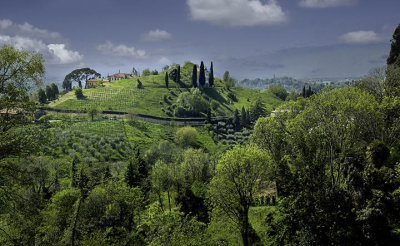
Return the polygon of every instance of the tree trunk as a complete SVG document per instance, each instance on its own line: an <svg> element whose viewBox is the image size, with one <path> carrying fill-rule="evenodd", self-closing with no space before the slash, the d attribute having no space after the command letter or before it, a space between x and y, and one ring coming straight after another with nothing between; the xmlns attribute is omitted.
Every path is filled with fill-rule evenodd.
<svg viewBox="0 0 400 246"><path fill-rule="evenodd" d="M244 246L248 246L249 244L249 230L248 213L248 208L244 208L244 212L243 210L241 217L241 234Z"/></svg>
<svg viewBox="0 0 400 246"><path fill-rule="evenodd" d="M158 192L158 196L160 205L161 207L161 209L164 213L163 203L161 198L161 194L162 193Z"/></svg>
<svg viewBox="0 0 400 246"><path fill-rule="evenodd" d="M171 207L170 194L169 189L167 192L168 196L169 210L170 211L171 211Z"/></svg>
<svg viewBox="0 0 400 246"><path fill-rule="evenodd" d="M75 242L74 239L75 241L76 227L77 223L80 210L82 201L82 198L80 198L79 201L77 211L75 216L73 225L72 229L71 242L71 246L75 246Z"/></svg>

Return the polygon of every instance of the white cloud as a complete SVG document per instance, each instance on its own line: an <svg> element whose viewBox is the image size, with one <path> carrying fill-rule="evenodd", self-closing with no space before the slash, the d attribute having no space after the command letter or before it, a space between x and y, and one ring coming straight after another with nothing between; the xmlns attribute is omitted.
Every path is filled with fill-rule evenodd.
<svg viewBox="0 0 400 246"><path fill-rule="evenodd" d="M171 64L171 61L166 57L164 56L160 58L158 62L159 64L166 65Z"/></svg>
<svg viewBox="0 0 400 246"><path fill-rule="evenodd" d="M102 54L107 55L119 57L143 58L147 57L145 50L137 49L133 47L129 47L123 44L116 45L109 41L106 42L106 43L98 45L97 48Z"/></svg>
<svg viewBox="0 0 400 246"><path fill-rule="evenodd" d="M353 44L362 44L375 43L380 41L381 39L378 35L378 34L373 31L354 31L356 32L351 32L344 34L339 37L340 40L346 43Z"/></svg>
<svg viewBox="0 0 400 246"><path fill-rule="evenodd" d="M269 0L264 3L259 0L186 0L190 10L190 14L193 20L198 20L207 21L213 24L223 26L228 26L232 27L237 26L246 26L269 25L278 24L287 21L287 17L280 6L277 4L276 0Z"/></svg>
<svg viewBox="0 0 400 246"><path fill-rule="evenodd" d="M346 6L350 6L354 5L358 3L358 0L301 0L299 4L300 6L310 8L324 8L335 7Z"/></svg>
<svg viewBox="0 0 400 246"><path fill-rule="evenodd" d="M21 36L50 41L50 40L55 41L60 41L66 39L64 38L63 38L61 34L57 32L53 32L43 29L38 28L26 22L22 24L19 24L15 23L8 19L2 19L4 20L0 20L0 32L3 34Z"/></svg>
<svg viewBox="0 0 400 246"><path fill-rule="evenodd" d="M141 39L145 41L159 41L168 40L172 39L172 34L164 30L157 29L155 30L150 30L149 32L145 33L141 36Z"/></svg>
<svg viewBox="0 0 400 246"><path fill-rule="evenodd" d="M7 19L2 19L4 20L0 20L0 29L5 29L9 28L13 24L11 20Z"/></svg>
<svg viewBox="0 0 400 246"><path fill-rule="evenodd" d="M79 52L66 49L66 48L65 44L51 44L47 45L48 49L54 54L54 57L58 59L58 64L68 64L75 63L82 60L84 58L83 57Z"/></svg>
<svg viewBox="0 0 400 246"><path fill-rule="evenodd" d="M45 59L45 62L49 64L59 64L57 65L66 64L72 64L80 62L84 57L76 51L68 50L65 44L51 44L45 45L44 41L27 37L17 36L0 35L0 44L10 44L19 49L25 49L29 51L33 51L41 53Z"/></svg>

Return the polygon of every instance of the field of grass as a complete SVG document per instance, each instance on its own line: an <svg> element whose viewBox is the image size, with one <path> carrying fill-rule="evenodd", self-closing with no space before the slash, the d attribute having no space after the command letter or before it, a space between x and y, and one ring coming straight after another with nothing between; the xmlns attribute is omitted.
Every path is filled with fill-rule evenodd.
<svg viewBox="0 0 400 246"><path fill-rule="evenodd" d="M95 121L85 120L83 118L79 121L64 121L62 128L72 131L78 131L84 134L86 133L95 134L101 136L124 136L129 142L139 146L141 149L145 150L154 145L155 145L164 140L173 142L175 134L179 126L151 123L142 121L128 120L93 120ZM210 151L214 150L217 146L205 126L198 126L200 127L195 127L198 132L198 142L201 147ZM57 127L57 122L56 120L54 127Z"/></svg>

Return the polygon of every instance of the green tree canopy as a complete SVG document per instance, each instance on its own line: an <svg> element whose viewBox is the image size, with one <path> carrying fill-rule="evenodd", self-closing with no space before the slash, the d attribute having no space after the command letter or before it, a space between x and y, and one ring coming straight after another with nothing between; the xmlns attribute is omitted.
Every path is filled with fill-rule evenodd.
<svg viewBox="0 0 400 246"><path fill-rule="evenodd" d="M249 245L249 236L252 229L250 224L248 215L250 207L253 203L254 196L260 191L259 189L267 180L269 169L269 159L261 150L254 147L237 147L225 153L219 161L216 168L215 175L211 181L209 190L210 196L210 200L214 207L219 210L230 219L230 222L235 224L240 231L244 246Z"/></svg>
<svg viewBox="0 0 400 246"><path fill-rule="evenodd" d="M74 82L78 83L78 87L82 88L82 81L86 82L88 79L97 78L101 77L100 73L98 73L94 70L89 68L82 68L74 70L73 71L65 76L62 86L66 91L68 91L72 90L72 83Z"/></svg>
<svg viewBox="0 0 400 246"><path fill-rule="evenodd" d="M284 87L279 85L269 85L268 90L268 91L272 93L282 100L286 100L286 98L288 95L288 93Z"/></svg>
<svg viewBox="0 0 400 246"><path fill-rule="evenodd" d="M394 65L400 66L400 23L395 30L391 41L391 48L390 53L387 59L387 65L391 65L396 64Z"/></svg>

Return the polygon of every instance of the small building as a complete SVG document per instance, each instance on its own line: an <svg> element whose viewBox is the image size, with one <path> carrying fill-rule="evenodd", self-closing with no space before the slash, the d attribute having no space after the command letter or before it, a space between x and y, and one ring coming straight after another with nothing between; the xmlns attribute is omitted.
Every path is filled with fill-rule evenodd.
<svg viewBox="0 0 400 246"><path fill-rule="evenodd" d="M108 80L109 82L116 81L120 80L125 79L137 78L138 76L136 74L132 73L119 73L115 74L108 76Z"/></svg>
<svg viewBox="0 0 400 246"><path fill-rule="evenodd" d="M91 79L86 81L85 89L96 88L98 85L98 80L96 79Z"/></svg>

